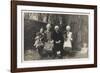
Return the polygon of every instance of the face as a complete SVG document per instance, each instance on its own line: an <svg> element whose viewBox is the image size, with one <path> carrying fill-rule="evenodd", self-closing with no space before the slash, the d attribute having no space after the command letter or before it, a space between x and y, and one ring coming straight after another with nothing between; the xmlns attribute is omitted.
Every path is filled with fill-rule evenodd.
<svg viewBox="0 0 100 73"><path fill-rule="evenodd" d="M67 26L66 29L68 31L70 31L70 27Z"/></svg>
<svg viewBox="0 0 100 73"><path fill-rule="evenodd" d="M48 25L47 30L50 30L51 26L49 26Z"/></svg>
<svg viewBox="0 0 100 73"><path fill-rule="evenodd" d="M41 27L40 32L43 32L43 28L42 29Z"/></svg>
<svg viewBox="0 0 100 73"><path fill-rule="evenodd" d="M59 31L59 27L57 26L55 26L55 31Z"/></svg>
<svg viewBox="0 0 100 73"><path fill-rule="evenodd" d="M49 30L51 29L51 25L49 24L48 23L46 27L48 31Z"/></svg>

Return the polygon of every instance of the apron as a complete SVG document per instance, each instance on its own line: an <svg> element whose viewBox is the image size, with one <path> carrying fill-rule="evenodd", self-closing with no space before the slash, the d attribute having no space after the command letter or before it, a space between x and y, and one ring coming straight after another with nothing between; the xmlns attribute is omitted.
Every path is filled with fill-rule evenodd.
<svg viewBox="0 0 100 73"><path fill-rule="evenodd" d="M54 45L52 42L48 41L49 42L45 42L44 49L50 51L52 51L52 49Z"/></svg>
<svg viewBox="0 0 100 73"><path fill-rule="evenodd" d="M64 49L66 47L72 48L72 42L71 44L72 37L71 39L72 35L72 32L68 32L70 33L66 34L67 36L67 40L64 41L64 46L63 44Z"/></svg>

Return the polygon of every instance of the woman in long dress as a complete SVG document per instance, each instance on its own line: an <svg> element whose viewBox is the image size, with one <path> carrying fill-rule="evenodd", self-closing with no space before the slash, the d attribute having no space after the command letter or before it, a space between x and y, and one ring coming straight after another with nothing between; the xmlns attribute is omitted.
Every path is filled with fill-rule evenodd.
<svg viewBox="0 0 100 73"><path fill-rule="evenodd" d="M41 31L36 34L34 46L36 47L40 56L40 58L43 58L43 54L44 42L44 29L42 28L39 30Z"/></svg>
<svg viewBox="0 0 100 73"><path fill-rule="evenodd" d="M52 51L53 45L53 41L51 37L52 35L51 28L51 24L47 24L46 27L45 36L45 40L46 38L45 43L44 50L46 51L48 58L52 57Z"/></svg>
<svg viewBox="0 0 100 73"><path fill-rule="evenodd" d="M70 26L66 26L66 30L64 36L64 46L63 44L64 50L68 53L66 54L70 54L72 50L72 39L73 41L72 36L72 32L70 31L71 27Z"/></svg>

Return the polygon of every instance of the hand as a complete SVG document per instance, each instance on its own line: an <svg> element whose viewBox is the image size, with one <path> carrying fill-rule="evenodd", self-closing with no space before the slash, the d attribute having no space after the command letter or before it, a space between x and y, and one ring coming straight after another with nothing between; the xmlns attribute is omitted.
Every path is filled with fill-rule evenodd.
<svg viewBox="0 0 100 73"><path fill-rule="evenodd" d="M50 42L50 43L54 43L54 40L53 40L51 41Z"/></svg>
<svg viewBox="0 0 100 73"><path fill-rule="evenodd" d="M74 39L71 38L70 40L72 41Z"/></svg>
<svg viewBox="0 0 100 73"><path fill-rule="evenodd" d="M62 42L60 41L59 39L58 43Z"/></svg>
<svg viewBox="0 0 100 73"><path fill-rule="evenodd" d="M55 42L57 43L57 44L61 42L60 40Z"/></svg>
<svg viewBox="0 0 100 73"><path fill-rule="evenodd" d="M57 44L58 42L59 41L54 42Z"/></svg>
<svg viewBox="0 0 100 73"><path fill-rule="evenodd" d="M72 41L74 39L71 38L66 39Z"/></svg>

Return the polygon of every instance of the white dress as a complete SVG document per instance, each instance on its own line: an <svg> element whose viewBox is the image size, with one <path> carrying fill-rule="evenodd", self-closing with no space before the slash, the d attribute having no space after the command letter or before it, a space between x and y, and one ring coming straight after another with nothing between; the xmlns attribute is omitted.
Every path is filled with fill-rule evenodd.
<svg viewBox="0 0 100 73"><path fill-rule="evenodd" d="M51 38L51 31L45 31L46 37L47 38L47 42L45 42L44 49L50 51L52 51L52 49L54 45Z"/></svg>
<svg viewBox="0 0 100 73"><path fill-rule="evenodd" d="M71 44L72 38L72 32L67 32L69 33L65 34L67 37L65 41L64 42L64 46L63 44L64 49L66 47L72 48L72 42Z"/></svg>

